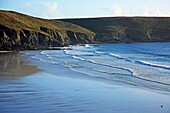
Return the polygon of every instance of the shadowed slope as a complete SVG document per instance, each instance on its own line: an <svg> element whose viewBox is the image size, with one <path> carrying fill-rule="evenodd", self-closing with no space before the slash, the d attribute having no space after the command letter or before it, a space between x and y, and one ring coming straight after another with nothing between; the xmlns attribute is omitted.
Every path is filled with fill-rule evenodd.
<svg viewBox="0 0 170 113"><path fill-rule="evenodd" d="M91 43L93 39L94 35L94 33L84 28L77 25L72 24L65 22L60 21L51 19L42 19L33 17L18 13L10 11L0 11L0 43L1 49L5 50L9 48L10 49L16 49L21 48L26 49L45 48L49 46L61 46L70 44L85 43Z"/></svg>
<svg viewBox="0 0 170 113"><path fill-rule="evenodd" d="M79 25L88 29L96 33L96 35L95 40L102 43L106 43L125 42L161 42L170 41L170 18L168 17L104 17L102 18L94 18L74 19L61 19L62 21L67 22L73 23Z"/></svg>

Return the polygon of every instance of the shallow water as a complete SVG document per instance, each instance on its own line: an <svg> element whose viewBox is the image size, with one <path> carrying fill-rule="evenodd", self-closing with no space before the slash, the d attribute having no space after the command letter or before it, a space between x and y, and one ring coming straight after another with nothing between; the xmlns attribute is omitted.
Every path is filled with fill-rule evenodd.
<svg viewBox="0 0 170 113"><path fill-rule="evenodd" d="M114 112L119 113L142 113L146 112L153 113L169 113L170 99L170 57L170 43L146 43L144 44L108 44L96 45L74 46L64 47L64 50L26 51L14 54L5 54L0 56L0 109L0 113L11 113L15 112L22 113L32 113L36 112L47 113L95 113L93 112L102 113L110 113ZM160 108L162 104L164 108Z"/></svg>
<svg viewBox="0 0 170 113"><path fill-rule="evenodd" d="M91 76L100 77L105 79L122 81L131 84L138 85L154 89L170 91L170 43L137 43L135 44L110 44L92 45L78 46L74 46L66 47L70 49L67 49L59 51L51 51L46 50L39 53L28 53L32 58L42 60L40 61L45 62L58 65L62 65L67 67L75 71L86 74Z"/></svg>
<svg viewBox="0 0 170 113"><path fill-rule="evenodd" d="M170 109L169 108L170 102L169 95L154 92L145 90L138 88L126 86L118 85L108 84L104 82L100 82L86 79L75 79L64 77L59 77L61 74L55 75L43 72L36 74L18 79L8 80L0 83L0 113L33 113L37 112L46 113L94 113L110 113L114 112L119 113L137 113L135 112L141 113L145 112L154 113L169 113ZM164 108L159 107L163 104ZM70 71L70 75L72 74Z"/></svg>

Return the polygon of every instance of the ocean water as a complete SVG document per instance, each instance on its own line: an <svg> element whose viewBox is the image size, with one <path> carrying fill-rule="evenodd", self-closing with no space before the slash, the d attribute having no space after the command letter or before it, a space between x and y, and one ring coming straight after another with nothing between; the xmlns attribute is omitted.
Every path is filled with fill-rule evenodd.
<svg viewBox="0 0 170 113"><path fill-rule="evenodd" d="M63 50L51 50L29 51L25 51L18 53L0 54L0 113L33 113L37 112L46 113L114 113L112 112L121 113L170 113L170 43L135 43L133 44L97 44L77 45L60 48Z"/></svg>
<svg viewBox="0 0 170 113"><path fill-rule="evenodd" d="M89 76L93 76L93 77L116 81L139 86L160 90L170 91L170 43L134 43L132 44L99 44L73 45L68 47L64 47L63 50L47 50L36 52L28 53L32 58L40 60L40 61L57 65L61 65L71 69L71 70L85 74Z"/></svg>

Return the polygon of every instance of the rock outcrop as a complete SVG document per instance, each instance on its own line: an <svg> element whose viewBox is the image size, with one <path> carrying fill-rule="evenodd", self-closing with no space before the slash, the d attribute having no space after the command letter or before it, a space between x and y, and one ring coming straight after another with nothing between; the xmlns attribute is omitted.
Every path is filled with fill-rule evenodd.
<svg viewBox="0 0 170 113"><path fill-rule="evenodd" d="M50 47L55 47L68 45L94 43L119 43L142 42L170 42L170 18L166 17L115 17L97 18L75 19L63 19L59 20L51 19L44 19L33 17L15 12L9 11L2 11L1 9L0 14L0 50L17 50L40 49L46 49Z"/></svg>
<svg viewBox="0 0 170 113"><path fill-rule="evenodd" d="M94 39L97 43L119 43L138 42L165 42L170 41L170 18L168 17L105 17L103 18L94 18L74 19L62 19L61 21L72 23L86 28L94 32L96 35Z"/></svg>
<svg viewBox="0 0 170 113"><path fill-rule="evenodd" d="M0 11L0 22L1 20L0 27L0 50L18 50L39 49L46 49L49 47L55 47L68 45L73 44L78 44L93 43L94 33L84 28L77 25L72 24L55 20L49 20L36 18L21 14L14 12L4 11Z"/></svg>

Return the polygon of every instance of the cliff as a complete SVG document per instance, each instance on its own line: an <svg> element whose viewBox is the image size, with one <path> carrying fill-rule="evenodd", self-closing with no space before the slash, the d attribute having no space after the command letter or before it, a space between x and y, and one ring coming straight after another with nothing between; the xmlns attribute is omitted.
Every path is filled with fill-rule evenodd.
<svg viewBox="0 0 170 113"><path fill-rule="evenodd" d="M52 46L63 46L73 44L78 44L93 43L93 38L95 34L89 30L86 29L77 25L57 20L49 19L51 20L46 19L42 19L33 17L15 12L9 11L0 11L0 50L17 50L38 49L45 49Z"/></svg>
<svg viewBox="0 0 170 113"><path fill-rule="evenodd" d="M62 19L61 21L72 23L79 25L88 29L94 32L96 35L94 39L97 43L120 43L139 42L165 42L170 41L170 18L168 17L105 17L101 18L94 18L74 19Z"/></svg>
<svg viewBox="0 0 170 113"><path fill-rule="evenodd" d="M63 46L73 44L99 43L118 43L141 42L170 42L170 18L166 17L111 17L95 18L73 19L62 19L58 20L52 19L44 19L33 17L15 12L11 11L4 11L0 10L0 50L17 50L40 49L48 49L48 47L52 47Z"/></svg>

